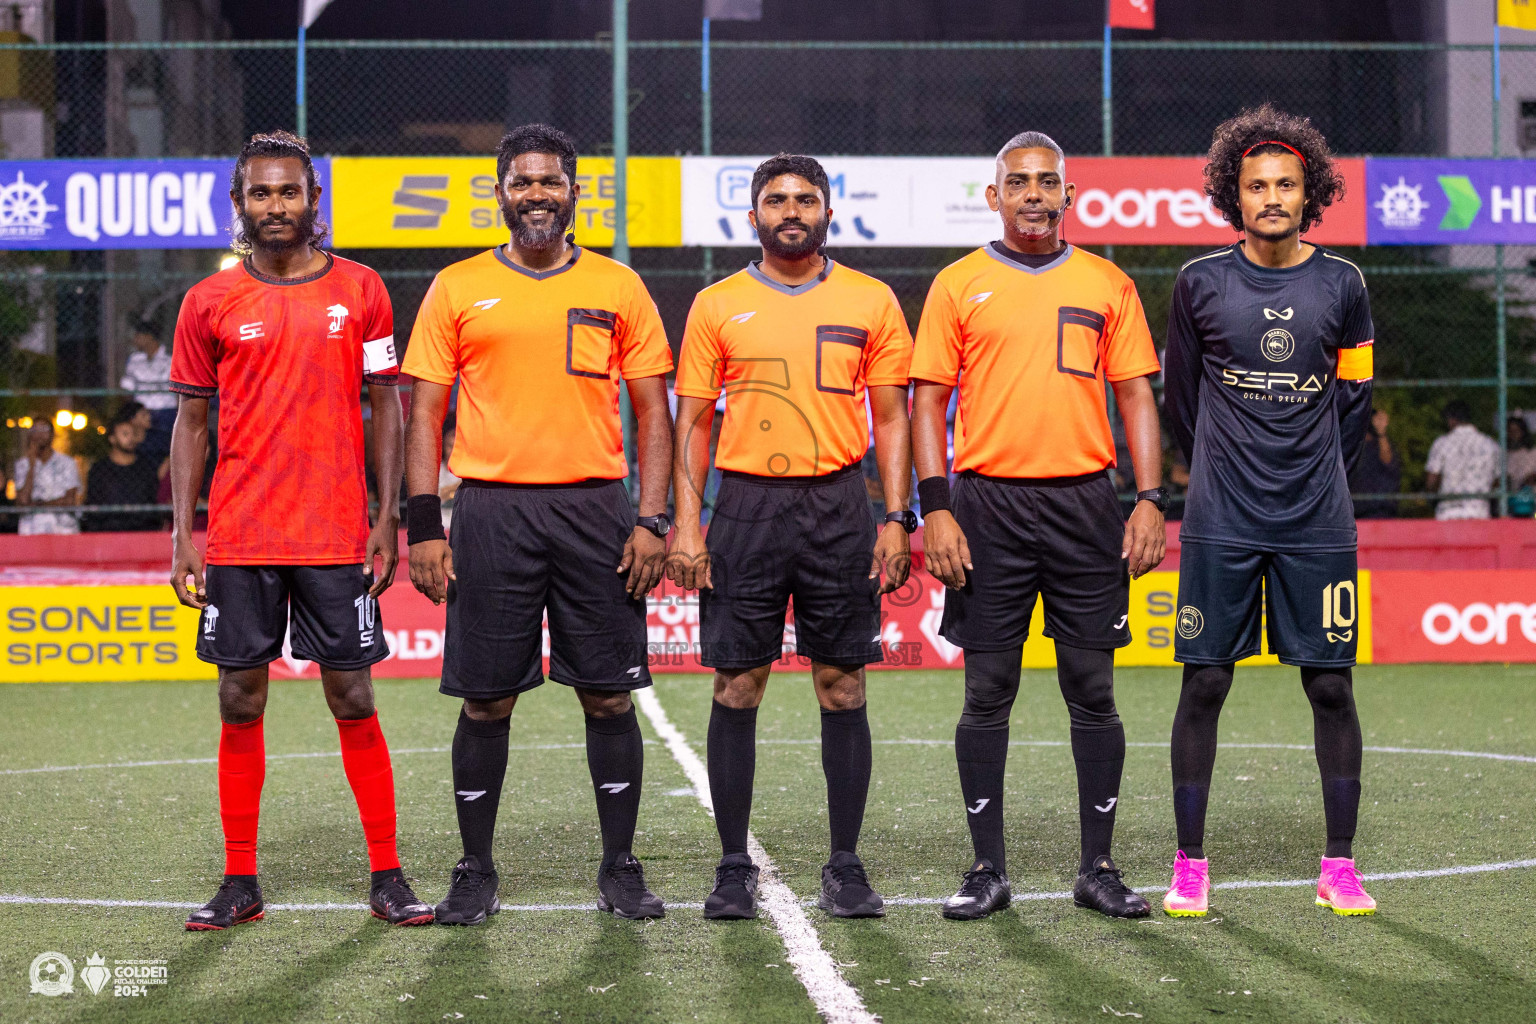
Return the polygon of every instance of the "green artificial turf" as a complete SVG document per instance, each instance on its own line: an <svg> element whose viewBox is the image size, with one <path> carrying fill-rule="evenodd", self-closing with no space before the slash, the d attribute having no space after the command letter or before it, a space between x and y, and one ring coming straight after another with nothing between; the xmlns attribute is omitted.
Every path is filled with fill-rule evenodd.
<svg viewBox="0 0 1536 1024"><path fill-rule="evenodd" d="M389 929L357 909L268 911L265 920L224 933L184 933L181 909L0 904L0 1021L814 1021L817 1016L770 921L705 923L696 908L673 907L664 921L636 925L583 909L517 910L516 905L591 905L600 846L575 697L551 684L526 696L516 711L497 844L504 912L482 929ZM1218 889L1206 920L1108 921L1056 897L1027 899L981 923L945 922L932 905L893 905L883 921L843 922L808 909L822 944L871 1009L886 1021L1079 1020L1211 1021L1524 1021L1536 1017L1536 867L1367 884L1382 906L1376 918L1340 919L1313 905L1310 887ZM207 762L0 775L0 894L202 903L217 887L221 865L214 764ZM1225 710L1206 843L1215 882L1315 879L1323 826L1309 715L1294 669L1243 669ZM873 674L874 780L861 850L874 884L889 898L935 899L951 893L971 856L950 743L961 694L959 672ZM1357 857L1366 873L1435 869L1536 857L1536 763L1368 750ZM259 845L268 904L362 903L369 870L332 723L316 683L274 683L265 725L269 762ZM214 758L219 732L211 683L0 685L0 770ZM1536 672L1524 667L1362 667L1356 686L1367 745L1536 755ZM1013 721L1007 806L1010 875L1020 898L1069 890L1076 865L1076 803L1064 708L1051 673L1027 672ZM753 829L797 896L814 898L827 848L817 709L804 671L778 671L762 711ZM401 856L423 899L440 900L459 850L447 754L457 711L429 680L378 683L380 717L395 754ZM1133 886L1166 885L1174 847L1166 745L1179 679L1170 669L1120 671L1117 696L1130 746L1119 812L1116 857ZM713 825L663 744L650 742L637 848L653 889L671 904L703 901L719 851ZM50 949L73 959L166 959L168 984L139 997L92 995L78 976L70 997L29 995L31 959ZM711 693L706 677L669 676L655 690L670 718L702 756Z"/></svg>

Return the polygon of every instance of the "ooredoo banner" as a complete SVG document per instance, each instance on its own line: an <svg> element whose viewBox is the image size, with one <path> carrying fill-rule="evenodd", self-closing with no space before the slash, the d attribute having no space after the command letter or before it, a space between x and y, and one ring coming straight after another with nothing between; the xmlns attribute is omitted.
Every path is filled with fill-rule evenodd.
<svg viewBox="0 0 1536 1024"><path fill-rule="evenodd" d="M988 208L984 191L994 178L995 162L988 157L822 157L828 175L834 216L828 244L868 247L977 246L1000 236L999 215ZM1202 192L1203 157L1071 157L1067 161L1067 179L1077 186L1077 197L1064 222L1064 235L1071 241L1091 244L1224 245L1238 237ZM757 241L745 218L751 207L751 178L761 157L685 157L682 161L682 236L684 245L755 246ZM1366 244L1365 159L1340 159L1347 192L1306 237L1325 246Z"/></svg>
<svg viewBox="0 0 1536 1024"><path fill-rule="evenodd" d="M1536 570L1437 571L1392 571L1378 570L1371 603L1377 662L1536 662Z"/></svg>

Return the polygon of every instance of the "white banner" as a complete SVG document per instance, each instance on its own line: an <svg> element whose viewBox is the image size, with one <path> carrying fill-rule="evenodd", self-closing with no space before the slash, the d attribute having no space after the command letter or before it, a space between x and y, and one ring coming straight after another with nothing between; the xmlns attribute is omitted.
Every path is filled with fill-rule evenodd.
<svg viewBox="0 0 1536 1024"><path fill-rule="evenodd" d="M833 218L828 240L830 246L907 247L922 246L976 247L1001 235L999 216L987 208L984 192L994 175L994 161L988 157L819 157L829 175ZM758 239L746 221L751 205L750 185L753 172L765 157L683 157L682 164L683 245L758 246Z"/></svg>

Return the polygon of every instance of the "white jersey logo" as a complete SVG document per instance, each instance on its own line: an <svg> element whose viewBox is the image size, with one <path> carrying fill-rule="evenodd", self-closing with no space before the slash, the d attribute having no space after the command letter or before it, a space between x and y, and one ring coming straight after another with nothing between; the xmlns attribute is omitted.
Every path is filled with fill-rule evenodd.
<svg viewBox="0 0 1536 1024"><path fill-rule="evenodd" d="M349 311L345 306L338 303L327 308L326 312L330 319L329 336L339 336L345 321L349 315Z"/></svg>
<svg viewBox="0 0 1536 1024"><path fill-rule="evenodd" d="M990 298L993 293L992 291L985 291L972 296L967 299L967 303L979 304Z"/></svg>
<svg viewBox="0 0 1536 1024"><path fill-rule="evenodd" d="M1288 321L1293 317L1293 307L1287 307L1281 311L1276 311L1266 307L1262 310L1266 320L1278 319Z"/></svg>
<svg viewBox="0 0 1536 1024"><path fill-rule="evenodd" d="M729 318L729 322L744 324L750 320L755 315L756 311L748 311L748 312L737 314Z"/></svg>
<svg viewBox="0 0 1536 1024"><path fill-rule="evenodd" d="M239 331L240 339L244 341L249 341L259 339L263 337L264 321L252 322L254 323L243 324L239 326Z"/></svg>
<svg viewBox="0 0 1536 1024"><path fill-rule="evenodd" d="M484 310L489 310L502 300L499 297L494 298L479 300L473 303L472 306Z"/></svg>
<svg viewBox="0 0 1536 1024"><path fill-rule="evenodd" d="M216 627L216 623L220 613L219 609L215 606L210 604L204 609L203 620L203 635L210 638L214 636Z"/></svg>

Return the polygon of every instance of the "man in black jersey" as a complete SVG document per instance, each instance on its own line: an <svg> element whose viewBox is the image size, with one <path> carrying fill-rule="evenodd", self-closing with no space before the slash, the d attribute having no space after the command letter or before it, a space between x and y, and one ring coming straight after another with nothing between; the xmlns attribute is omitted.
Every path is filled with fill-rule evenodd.
<svg viewBox="0 0 1536 1024"><path fill-rule="evenodd" d="M1244 240L1189 262L1180 271L1173 294L1164 367L1166 412L1190 466L1189 496L1181 531L1180 591L1174 657L1184 665L1183 687L1173 727L1171 758L1179 849L1164 909L1173 916L1204 916L1210 884L1202 837L1221 707L1232 682L1234 662L1259 653L1261 607L1268 605L1268 647L1285 664L1298 666L1312 708L1327 830L1316 903L1343 915L1372 914L1376 904L1362 889L1351 851L1360 796L1362 739L1351 688L1357 641L1356 530L1346 478L1346 457L1357 454L1370 415L1373 329L1363 275L1352 262L1300 239L1344 189L1325 140L1309 122L1264 105L1218 126L1205 170L1205 192Z"/></svg>

